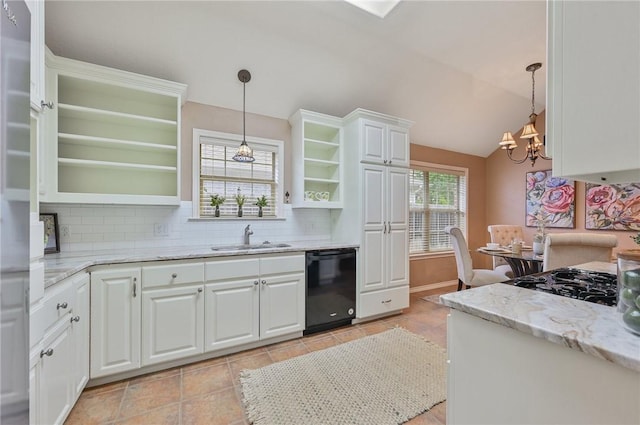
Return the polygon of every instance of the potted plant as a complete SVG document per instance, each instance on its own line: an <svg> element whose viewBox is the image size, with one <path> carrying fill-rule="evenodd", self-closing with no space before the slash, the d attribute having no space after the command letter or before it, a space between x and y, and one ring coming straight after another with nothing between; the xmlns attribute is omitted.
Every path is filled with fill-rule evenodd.
<svg viewBox="0 0 640 425"><path fill-rule="evenodd" d="M237 189L237 194L235 195L235 199L238 206L238 211L237 216L242 218L243 214L242 208L245 202L246 198L245 196L241 194L240 188Z"/></svg>
<svg viewBox="0 0 640 425"><path fill-rule="evenodd" d="M269 204L265 195L261 195L263 196L258 197L255 204L259 208L258 213L258 217L262 217L263 215L263 208L267 206Z"/></svg>
<svg viewBox="0 0 640 425"><path fill-rule="evenodd" d="M215 206L215 214L214 212L215 217L219 217L220 216L220 212L219 207L221 205L225 202L225 197L215 194L210 196L211 200L210 201L211 206Z"/></svg>

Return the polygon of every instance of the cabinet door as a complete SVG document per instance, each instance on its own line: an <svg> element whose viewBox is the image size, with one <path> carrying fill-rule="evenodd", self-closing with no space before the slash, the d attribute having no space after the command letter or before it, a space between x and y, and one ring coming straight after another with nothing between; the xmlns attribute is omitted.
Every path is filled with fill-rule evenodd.
<svg viewBox="0 0 640 425"><path fill-rule="evenodd" d="M134 369L140 367L140 337L141 315L140 278L140 269L135 267L130 269L97 271L91 273L91 377L93 378Z"/></svg>
<svg viewBox="0 0 640 425"><path fill-rule="evenodd" d="M363 239L360 251L362 284L361 291L366 291L380 289L384 287L385 280L384 249L387 226L385 219L385 167L374 165L366 165L362 167L363 179Z"/></svg>
<svg viewBox="0 0 640 425"><path fill-rule="evenodd" d="M256 274L256 278L207 284L205 288L205 351L211 351L243 344L259 340L259 280Z"/></svg>
<svg viewBox="0 0 640 425"><path fill-rule="evenodd" d="M145 290L142 295L142 366L202 353L203 349L204 296L203 291L203 285L151 290Z"/></svg>
<svg viewBox="0 0 640 425"><path fill-rule="evenodd" d="M27 351L29 344L28 338L29 332L29 319L27 315L27 310L25 295L25 288L28 284L28 273L7 273L3 271L2 282L2 297L0 301L2 305L0 320L0 346L2 346L2 355L0 356L1 368L3 372L2 379L0 383L0 395L2 402L8 405L14 403L25 403L28 399L28 387L27 376L29 368Z"/></svg>
<svg viewBox="0 0 640 425"><path fill-rule="evenodd" d="M386 126L374 121L362 120L361 127L361 160L364 161L378 163L382 163L386 160L387 150L385 143L385 134Z"/></svg>
<svg viewBox="0 0 640 425"><path fill-rule="evenodd" d="M387 171L387 177L386 181L387 187L387 232L385 244L385 260L387 264L387 287L407 285L409 280L408 242L408 169L403 169L389 168Z"/></svg>
<svg viewBox="0 0 640 425"><path fill-rule="evenodd" d="M73 366L71 362L73 358L73 340L70 321L65 318L57 324L43 342L43 351L40 363L40 394L39 401L41 405L41 424L62 424L69 412L72 404L71 399L72 386L71 371Z"/></svg>
<svg viewBox="0 0 640 425"><path fill-rule="evenodd" d="M90 324L89 305L90 301L89 288L89 275L87 274L75 282L75 305L71 314L71 324L73 339L73 371L72 399L75 401L87 384L89 377L89 358Z"/></svg>
<svg viewBox="0 0 640 425"><path fill-rule="evenodd" d="M35 110L40 110L41 106L40 102L44 99L45 38L45 20L44 16L45 10L45 2L41 0L27 0L26 4L31 14L31 38L30 42L31 48L30 89L31 107Z"/></svg>
<svg viewBox="0 0 640 425"><path fill-rule="evenodd" d="M264 276L260 282L260 338L263 339L305 330L305 282L304 273L296 273L277 276Z"/></svg>
<svg viewBox="0 0 640 425"><path fill-rule="evenodd" d="M389 125L387 134L388 148L387 158L389 161L389 165L405 167L409 166L410 157L409 152L409 136L406 128Z"/></svg>

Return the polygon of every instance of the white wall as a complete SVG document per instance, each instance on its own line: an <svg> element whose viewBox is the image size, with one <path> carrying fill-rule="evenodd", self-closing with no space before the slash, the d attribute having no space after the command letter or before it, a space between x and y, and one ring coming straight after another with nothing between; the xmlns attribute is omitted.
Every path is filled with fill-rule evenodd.
<svg viewBox="0 0 640 425"><path fill-rule="evenodd" d="M192 214L192 205L190 201L182 201L180 207L153 206L76 205L70 204L40 204L40 213L58 213L61 252L95 251L109 249L126 249L179 246L214 245L239 244L243 242L243 230L249 223L254 233L251 237L251 243L261 243L266 240L273 242L312 241L329 241L331 230L329 210L317 209L292 209L290 205L284 205L284 219L251 218L237 219L219 219L188 221ZM163 235L153 234L157 226L168 232Z"/></svg>

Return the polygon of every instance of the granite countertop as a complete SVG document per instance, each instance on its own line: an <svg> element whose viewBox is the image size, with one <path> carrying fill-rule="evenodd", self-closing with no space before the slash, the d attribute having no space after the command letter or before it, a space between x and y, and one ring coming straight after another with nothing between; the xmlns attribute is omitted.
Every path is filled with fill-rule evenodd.
<svg viewBox="0 0 640 425"><path fill-rule="evenodd" d="M333 243L325 241L313 242L305 241L303 242L287 242L288 247L273 247L256 249L212 250L216 245L198 246L186 246L163 248L154 248L94 251L89 253L76 252L72 253L47 254L44 259L45 269L45 288L86 269L92 266L157 261L177 260L245 255L261 255L275 253L298 252L321 249L358 248L358 244Z"/></svg>
<svg viewBox="0 0 640 425"><path fill-rule="evenodd" d="M518 287L507 284L498 283L440 296L442 303L455 309L504 326L535 336L625 367L640 373L640 337L629 332L624 327L619 313L616 308ZM599 269L610 272L613 266L603 263ZM598 267L589 267L597 271Z"/></svg>

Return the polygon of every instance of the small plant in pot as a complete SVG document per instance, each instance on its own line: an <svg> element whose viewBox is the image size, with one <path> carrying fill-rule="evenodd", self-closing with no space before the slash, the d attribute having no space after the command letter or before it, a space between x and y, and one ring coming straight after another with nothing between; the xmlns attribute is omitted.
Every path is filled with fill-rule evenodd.
<svg viewBox="0 0 640 425"><path fill-rule="evenodd" d="M262 217L263 215L263 208L269 205L266 197L267 196L263 195L259 197L258 197L255 204L259 208L258 213L258 217Z"/></svg>
<svg viewBox="0 0 640 425"><path fill-rule="evenodd" d="M240 188L237 189L237 193L235 196L235 200L238 206L238 211L237 216L242 218L243 214L242 208L246 200L246 196L241 194Z"/></svg>
<svg viewBox="0 0 640 425"><path fill-rule="evenodd" d="M211 206L215 207L215 211L214 213L215 217L219 217L220 216L220 212L219 208L225 201L225 197L216 194L210 196L211 200L210 201Z"/></svg>

